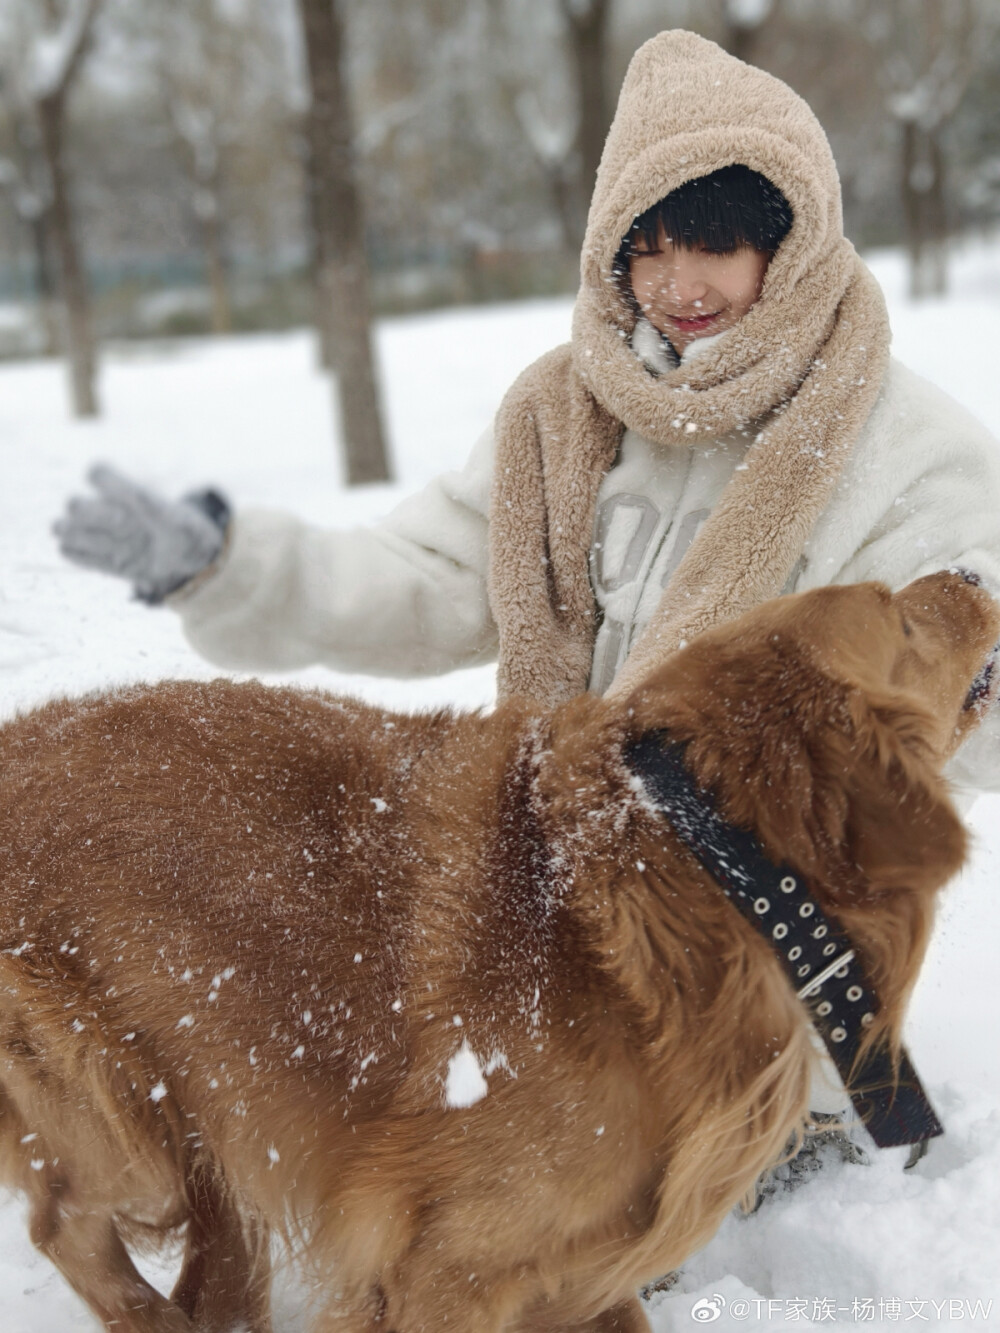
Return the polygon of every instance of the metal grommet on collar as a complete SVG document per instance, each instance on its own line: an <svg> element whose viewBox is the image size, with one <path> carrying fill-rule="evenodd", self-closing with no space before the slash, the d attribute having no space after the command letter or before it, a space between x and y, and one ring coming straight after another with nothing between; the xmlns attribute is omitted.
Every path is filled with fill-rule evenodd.
<svg viewBox="0 0 1000 1333"><path fill-rule="evenodd" d="M796 880L790 876L786 876L781 879L780 884L781 891L785 893L790 893L794 891L797 886Z"/></svg>
<svg viewBox="0 0 1000 1333"><path fill-rule="evenodd" d="M772 933L773 938L780 940L786 937L789 929L786 923L780 922L774 926Z"/></svg>
<svg viewBox="0 0 1000 1333"><path fill-rule="evenodd" d="M802 949L800 945L795 945L788 951L788 959L793 962L797 961L802 954Z"/></svg>
<svg viewBox="0 0 1000 1333"><path fill-rule="evenodd" d="M800 978L806 978L812 970L810 965L807 963L800 966L797 970L797 976Z"/></svg>
<svg viewBox="0 0 1000 1333"><path fill-rule="evenodd" d="M837 946L835 942L831 942L824 947L823 952L823 956L830 956L836 952Z"/></svg>
<svg viewBox="0 0 1000 1333"><path fill-rule="evenodd" d="M763 897L758 897L754 903L754 911L759 915L765 915L770 909L770 905L769 900Z"/></svg>
<svg viewBox="0 0 1000 1333"><path fill-rule="evenodd" d="M819 1016L824 1017L828 1016L832 1011L832 1003L829 1001L822 1001L817 1007L817 1012Z"/></svg>
<svg viewBox="0 0 1000 1333"><path fill-rule="evenodd" d="M849 966L846 962L842 967L838 968L834 974L837 978L845 978L848 974Z"/></svg>
<svg viewBox="0 0 1000 1333"><path fill-rule="evenodd" d="M857 985L853 985L846 990L846 997L850 1002L855 1002L861 998L863 994L863 991L861 987Z"/></svg>
<svg viewBox="0 0 1000 1333"><path fill-rule="evenodd" d="M815 929L812 933L812 938L819 940L825 937L828 932L828 928L825 924L821 924L815 928Z"/></svg>
<svg viewBox="0 0 1000 1333"><path fill-rule="evenodd" d="M844 1041L847 1035L846 1030L842 1027L835 1027L830 1034L830 1039L834 1042L839 1043Z"/></svg>
<svg viewBox="0 0 1000 1333"><path fill-rule="evenodd" d="M871 1025L874 1021L875 1014L871 1012L866 1012L861 1018L861 1024L866 1027Z"/></svg>
<svg viewBox="0 0 1000 1333"><path fill-rule="evenodd" d="M805 902L800 906L799 911L800 917L807 918L813 915L816 906L811 902Z"/></svg>

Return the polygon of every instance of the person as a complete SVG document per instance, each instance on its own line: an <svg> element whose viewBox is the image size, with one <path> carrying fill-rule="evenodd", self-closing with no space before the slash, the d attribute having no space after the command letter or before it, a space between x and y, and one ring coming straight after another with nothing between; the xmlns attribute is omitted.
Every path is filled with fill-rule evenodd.
<svg viewBox="0 0 1000 1333"><path fill-rule="evenodd" d="M642 45L630 63L597 176L583 249L571 341L540 358L517 379L464 469L440 477L373 527L349 532L320 530L282 512L230 510L214 491L163 501L106 467L93 473L97 496L72 501L56 532L69 559L131 579L139 596L175 610L194 649L221 667L269 671L322 663L343 671L408 677L498 660L498 691L554 704L584 690L622 694L670 651L771 595L878 578L895 588L941 567L962 566L1000 591L1000 451L985 429L941 392L890 358L887 314L879 286L843 234L839 182L828 141L808 105L781 82L689 32L670 30ZM983 672L978 727L952 761L952 779L970 790L1000 789L1000 710L992 706L999 673Z"/></svg>

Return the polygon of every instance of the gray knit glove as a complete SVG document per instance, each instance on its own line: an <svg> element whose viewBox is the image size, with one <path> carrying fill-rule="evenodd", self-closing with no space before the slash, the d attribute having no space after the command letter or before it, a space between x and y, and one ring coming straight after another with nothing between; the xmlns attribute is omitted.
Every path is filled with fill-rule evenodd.
<svg viewBox="0 0 1000 1333"><path fill-rule="evenodd" d="M108 465L96 465L87 476L97 492L96 498L72 498L64 514L53 526L63 556L82 566L131 580L136 598L157 605L213 562L223 548L231 512L227 500L214 489L189 493L176 501L165 500L134 483Z"/></svg>

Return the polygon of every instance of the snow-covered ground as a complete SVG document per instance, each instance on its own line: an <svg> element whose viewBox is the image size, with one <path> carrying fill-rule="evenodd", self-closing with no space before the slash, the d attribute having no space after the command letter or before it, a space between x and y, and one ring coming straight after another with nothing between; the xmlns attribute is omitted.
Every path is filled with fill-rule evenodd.
<svg viewBox="0 0 1000 1333"><path fill-rule="evenodd" d="M107 459L168 492L218 482L236 503L281 505L328 526L366 523L440 470L461 462L516 373L535 356L569 335L569 301L543 301L385 321L378 335L399 484L347 492L339 483L327 385L315 368L311 338L306 333L115 347L106 352L101 388L106 414L93 424L69 422L61 367L43 362L0 365L0 718L50 697L130 680L217 674L189 651L171 614L131 603L122 586L63 564L48 533L49 525L93 458ZM972 865L951 888L911 1014L910 1050L948 1127L948 1135L913 1172L903 1173L904 1152L875 1153L869 1167L832 1165L806 1188L767 1203L751 1220L731 1219L707 1248L689 1262L676 1288L651 1300L650 1315L656 1333L672 1333L703 1321L728 1330L755 1324L773 1331L823 1328L829 1325L1000 1327L1000 1076L995 1008L1000 937L1000 797L981 798L971 817L977 840ZM1000 435L1000 247L975 246L957 258L950 299L914 307L905 302L902 260L890 252L872 261L890 299L897 356L947 389ZM52 1268L30 1249L19 1201L0 1198L0 1328L6 1333L68 1333L97 1326ZM484 704L492 698L492 670L478 669L428 681L405 682L307 672L295 678L397 706ZM292 1282L279 1295L277 1333L299 1333L303 1324Z"/></svg>

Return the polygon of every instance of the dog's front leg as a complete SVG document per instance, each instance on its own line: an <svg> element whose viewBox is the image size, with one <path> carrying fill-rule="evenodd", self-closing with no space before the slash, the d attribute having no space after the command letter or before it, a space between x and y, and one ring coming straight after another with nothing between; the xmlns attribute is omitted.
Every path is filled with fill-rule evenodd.
<svg viewBox="0 0 1000 1333"><path fill-rule="evenodd" d="M639 1301L633 1298L603 1312L586 1323L574 1325L571 1331L567 1326L566 1333L650 1333L650 1324Z"/></svg>
<svg viewBox="0 0 1000 1333"><path fill-rule="evenodd" d="M639 1301L633 1298L606 1311L580 1328L578 1333L644 1333L649 1333L650 1325Z"/></svg>
<svg viewBox="0 0 1000 1333"><path fill-rule="evenodd" d="M172 1300L191 1320L198 1333L224 1333L237 1326L249 1333L271 1333L269 1233L255 1218L242 1219L231 1193L210 1165L190 1172L187 1182L188 1225L182 1269L172 1293Z"/></svg>
<svg viewBox="0 0 1000 1333"><path fill-rule="evenodd" d="M194 1327L182 1310L155 1290L137 1271L108 1213L89 1210L74 1201L67 1181L47 1166L31 1195L30 1232L33 1243L57 1267L74 1290L103 1323L106 1329L119 1333L193 1333Z"/></svg>
<svg viewBox="0 0 1000 1333"><path fill-rule="evenodd" d="M516 1327L527 1299L523 1281L513 1274L487 1285L475 1272L442 1263L439 1250L428 1254L417 1244L391 1275L383 1274L381 1284L365 1307L352 1310L338 1299L331 1303L311 1328L310 1333L447 1333L508 1333Z"/></svg>
<svg viewBox="0 0 1000 1333"><path fill-rule="evenodd" d="M650 1326L639 1300L633 1298L609 1308L597 1316L583 1322L568 1322L559 1318L556 1310L544 1312L533 1311L531 1317L517 1326L516 1333L650 1333Z"/></svg>

